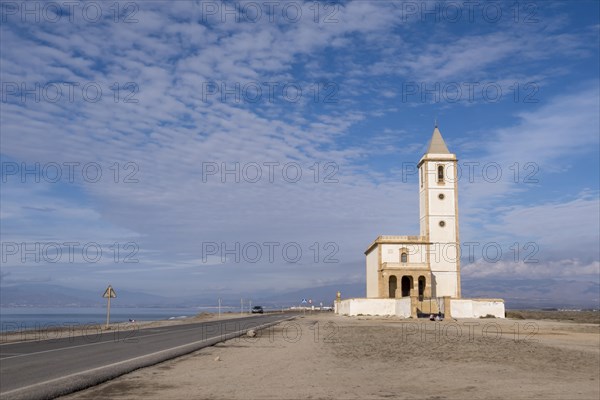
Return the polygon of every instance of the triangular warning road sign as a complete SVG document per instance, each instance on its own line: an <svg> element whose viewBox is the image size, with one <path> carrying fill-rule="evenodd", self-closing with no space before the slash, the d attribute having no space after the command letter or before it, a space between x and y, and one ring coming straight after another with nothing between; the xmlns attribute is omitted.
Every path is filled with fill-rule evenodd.
<svg viewBox="0 0 600 400"><path fill-rule="evenodd" d="M109 285L103 295L103 298L117 298L116 293L113 288Z"/></svg>

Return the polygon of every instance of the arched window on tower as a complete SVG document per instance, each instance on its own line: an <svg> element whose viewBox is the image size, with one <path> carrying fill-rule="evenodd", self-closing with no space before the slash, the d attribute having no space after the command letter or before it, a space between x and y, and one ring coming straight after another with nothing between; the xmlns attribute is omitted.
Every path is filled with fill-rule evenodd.
<svg viewBox="0 0 600 400"><path fill-rule="evenodd" d="M407 254L406 252L402 252L401 255L401 263L407 263L407 258L408 260Z"/></svg>
<svg viewBox="0 0 600 400"><path fill-rule="evenodd" d="M438 176L438 183L443 183L444 181L444 167L443 165L439 165L437 168Z"/></svg>

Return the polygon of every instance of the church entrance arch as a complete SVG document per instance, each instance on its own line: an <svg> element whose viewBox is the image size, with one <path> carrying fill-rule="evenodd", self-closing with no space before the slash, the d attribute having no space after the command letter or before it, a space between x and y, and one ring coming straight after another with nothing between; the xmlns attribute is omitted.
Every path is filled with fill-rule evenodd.
<svg viewBox="0 0 600 400"><path fill-rule="evenodd" d="M412 286L412 277L408 276L403 276L401 280L401 287L402 297L406 297L411 295L410 294Z"/></svg>
<svg viewBox="0 0 600 400"><path fill-rule="evenodd" d="M419 276L418 281L418 292L419 300L421 301L423 300L426 283L426 278L423 276Z"/></svg>
<svg viewBox="0 0 600 400"><path fill-rule="evenodd" d="M397 287L397 277L393 275L389 277L389 298L395 298L396 291Z"/></svg>

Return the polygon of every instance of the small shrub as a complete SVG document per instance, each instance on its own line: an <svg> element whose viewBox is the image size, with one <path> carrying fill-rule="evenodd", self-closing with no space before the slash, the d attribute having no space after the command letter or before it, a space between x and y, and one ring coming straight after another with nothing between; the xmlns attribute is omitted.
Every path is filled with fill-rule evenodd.
<svg viewBox="0 0 600 400"><path fill-rule="evenodd" d="M521 320L526 318L521 314L523 313L511 311L507 311L506 314L506 318L515 319L519 319Z"/></svg>

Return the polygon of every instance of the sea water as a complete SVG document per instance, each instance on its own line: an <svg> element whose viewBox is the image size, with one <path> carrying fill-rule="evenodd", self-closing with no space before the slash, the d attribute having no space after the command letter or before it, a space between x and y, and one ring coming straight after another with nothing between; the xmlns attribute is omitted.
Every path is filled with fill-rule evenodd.
<svg viewBox="0 0 600 400"><path fill-rule="evenodd" d="M17 308L0 308L0 331L4 332L34 329L39 330L63 327L71 327L105 323L107 317L105 308L38 308L21 307ZM131 320L140 321L150 321L174 319L183 319L191 317L203 312L215 312L215 308L211 307L201 308L121 308L113 307L110 312L110 323L127 322Z"/></svg>

